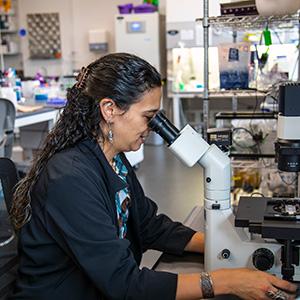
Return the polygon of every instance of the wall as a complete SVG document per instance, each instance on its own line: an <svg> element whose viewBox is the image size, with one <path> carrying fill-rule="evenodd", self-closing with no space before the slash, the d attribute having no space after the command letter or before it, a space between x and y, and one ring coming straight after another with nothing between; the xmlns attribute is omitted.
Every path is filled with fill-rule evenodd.
<svg viewBox="0 0 300 300"><path fill-rule="evenodd" d="M203 12L204 0L186 0L182 1L174 0L166 0L165 7L166 5L166 21L171 23L174 22L194 22L198 18L203 18ZM219 0L213 0L215 1L209 0L209 10L210 16L215 16L220 15L220 5Z"/></svg>
<svg viewBox="0 0 300 300"><path fill-rule="evenodd" d="M130 2L136 5L141 4L142 0L116 0L112 1L102 0L66 0L62 1L58 0L45 1L33 0L19 0L19 21L20 27L27 28L26 19L26 15L30 13L44 13L57 12L60 14L61 30L62 52L63 57L59 60L29 60L28 37L22 38L21 43L23 56L25 76L34 76L38 70L44 74L47 68L47 75L64 75L71 74L73 70L79 69L99 56L99 54L91 53L88 48L88 30L100 28L108 30L109 36L109 51L113 53L115 48L114 37L114 17L118 12L117 5L124 4ZM160 9L163 14L165 10L165 0L160 0Z"/></svg>
<svg viewBox="0 0 300 300"><path fill-rule="evenodd" d="M72 8L72 0L66 0L62 1L58 0L45 1L29 0L19 0L19 24L20 28L27 28L27 23L26 16L30 13L49 13L58 12L60 16L61 34L61 38L63 58L59 60L33 60L29 59L28 40L28 36L21 38L21 47L23 55L23 63L25 74L25 76L34 76L38 70L47 75L70 74L72 70L73 50L72 43L73 43L72 32L73 25Z"/></svg>
<svg viewBox="0 0 300 300"><path fill-rule="evenodd" d="M114 37L114 17L118 12L117 5L124 4L130 2L136 5L142 2L139 0L130 1L126 0L111 1L103 0L88 0L84 1L80 0L73 0L73 9L74 23L73 27L74 45L74 50L75 68L79 68L82 66L87 64L98 57L99 55L89 51L88 46L88 31L91 29L95 29L99 28L108 30L109 35L109 51L113 53L115 48Z"/></svg>

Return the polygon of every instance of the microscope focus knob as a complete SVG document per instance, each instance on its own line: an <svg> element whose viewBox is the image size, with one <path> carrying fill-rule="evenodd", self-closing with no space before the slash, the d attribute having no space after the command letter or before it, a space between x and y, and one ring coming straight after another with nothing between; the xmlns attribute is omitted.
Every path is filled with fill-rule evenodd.
<svg viewBox="0 0 300 300"><path fill-rule="evenodd" d="M221 253L221 257L224 259L229 259L231 253L229 249L223 249Z"/></svg>
<svg viewBox="0 0 300 300"><path fill-rule="evenodd" d="M253 253L252 258L253 265L259 270L264 271L271 269L274 264L274 256L273 252L266 248L259 248Z"/></svg>

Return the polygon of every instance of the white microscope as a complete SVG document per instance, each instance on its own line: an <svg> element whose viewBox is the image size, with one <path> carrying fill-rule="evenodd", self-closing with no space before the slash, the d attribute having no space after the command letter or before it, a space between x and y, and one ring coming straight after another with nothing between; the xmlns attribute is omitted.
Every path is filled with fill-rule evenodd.
<svg viewBox="0 0 300 300"><path fill-rule="evenodd" d="M300 280L300 269L293 266L299 264L299 250L296 240L300 238L300 223L297 218L300 217L300 201L285 202L282 198L275 203L273 198L246 198L241 200L235 217L230 201L231 166L229 157L214 144L210 145L188 124L180 132L160 111L149 123L150 128L160 135L167 143L170 150L183 162L190 167L198 163L204 168L204 196L205 238L205 258L204 265L206 271L222 268L231 268L244 267L255 268L275 274L289 280ZM280 208L283 213L282 217L278 217ZM300 127L300 118L298 118L299 123Z"/></svg>

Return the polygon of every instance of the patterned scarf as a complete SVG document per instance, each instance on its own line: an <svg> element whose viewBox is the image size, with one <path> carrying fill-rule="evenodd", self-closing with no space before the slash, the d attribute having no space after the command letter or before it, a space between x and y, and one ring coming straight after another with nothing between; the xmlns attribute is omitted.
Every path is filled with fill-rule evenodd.
<svg viewBox="0 0 300 300"><path fill-rule="evenodd" d="M129 211L128 208L130 201L129 189L126 187L121 190L117 192L115 196L115 200L117 211L117 215L119 226L119 238L122 239L126 237L127 229L127 223L129 215ZM128 173L128 171L126 167L123 163L119 155L116 155L113 159L113 168L118 175L123 181L127 183L126 177Z"/></svg>

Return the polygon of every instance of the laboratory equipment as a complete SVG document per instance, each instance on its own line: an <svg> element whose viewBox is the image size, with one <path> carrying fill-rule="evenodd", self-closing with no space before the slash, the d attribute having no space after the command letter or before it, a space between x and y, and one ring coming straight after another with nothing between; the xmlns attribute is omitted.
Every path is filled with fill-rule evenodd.
<svg viewBox="0 0 300 300"><path fill-rule="evenodd" d="M195 23L195 19L202 14L203 1L190 0L178 3L176 0L168 0L166 3L166 25L167 65L168 93L170 97L174 93L187 93L202 92L204 83L203 72L204 65L203 42L203 27ZM210 57L213 58L209 61L210 69L210 89L218 89L220 85L218 61L218 51L217 47L210 47ZM218 1L212 1L210 8L210 15L215 16L220 15L220 5Z"/></svg>
<svg viewBox="0 0 300 300"><path fill-rule="evenodd" d="M292 172L300 172L300 105L298 99L300 91L300 83L287 83L287 84L281 85L279 89L279 112L278 116L277 137L278 138L275 144L276 150L276 156L278 163L278 168L283 171Z"/></svg>
<svg viewBox="0 0 300 300"><path fill-rule="evenodd" d="M159 134L167 143L170 150L189 167L199 163L204 169L204 191L205 225L205 270L209 271L221 268L248 267L270 272L290 280L295 279L300 280L300 268L296 266L295 270L291 270L293 265L299 266L299 252L298 243L294 242L300 234L300 225L298 215L299 201L290 200L297 205L292 206L289 202L281 199L251 198L244 198L239 204L237 217L235 217L230 201L230 184L231 174L230 159L215 145L208 145L204 140L190 125L186 125L180 132L160 111L149 123L150 128ZM278 211L283 207L285 216L294 218L277 218L275 223L271 216L276 216L276 210L270 210L276 206ZM265 217L266 206L268 214L266 222ZM254 205L254 200L261 205Z"/></svg>
<svg viewBox="0 0 300 300"><path fill-rule="evenodd" d="M107 52L108 50L108 33L106 30L102 29L92 29L94 30L89 30L88 35L89 33L89 47L90 51L98 51Z"/></svg>
<svg viewBox="0 0 300 300"><path fill-rule="evenodd" d="M165 17L157 12L151 13L127 14L122 14L115 16L115 36L116 52L125 52L137 55L152 64L161 74L163 79L165 76L165 42L164 29Z"/></svg>

